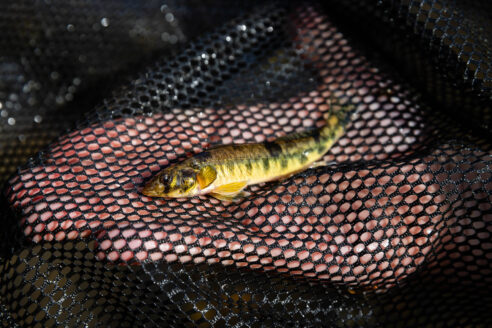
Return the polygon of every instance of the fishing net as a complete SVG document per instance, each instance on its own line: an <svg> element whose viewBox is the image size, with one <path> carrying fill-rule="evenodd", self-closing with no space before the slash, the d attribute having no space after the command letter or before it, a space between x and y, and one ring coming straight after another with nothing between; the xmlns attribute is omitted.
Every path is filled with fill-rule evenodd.
<svg viewBox="0 0 492 328"><path fill-rule="evenodd" d="M1 38L0 77L2 161L2 173L7 176L17 164L24 163L7 181L1 207L2 231L0 262L0 322L6 327L148 327L171 326L227 327L292 326L315 327L490 326L492 301L492 152L490 140L492 86L491 5L486 1L351 1L229 4L220 1L148 2L144 4L115 0L103 3L87 1L2 4L6 32ZM345 133L324 157L331 165L307 170L283 181L248 187L250 195L232 204L206 196L183 199L148 198L141 194L142 185L161 169L215 144L260 142L325 124L322 117L335 106L353 106L355 111ZM41 147L45 150L25 160Z"/></svg>

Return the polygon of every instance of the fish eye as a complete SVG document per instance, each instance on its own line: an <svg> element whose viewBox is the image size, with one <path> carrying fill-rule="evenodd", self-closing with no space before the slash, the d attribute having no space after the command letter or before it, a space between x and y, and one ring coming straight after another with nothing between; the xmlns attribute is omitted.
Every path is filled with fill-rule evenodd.
<svg viewBox="0 0 492 328"><path fill-rule="evenodd" d="M171 177L166 173L165 173L161 175L160 179L161 183L165 184L169 184L171 181Z"/></svg>
<svg viewBox="0 0 492 328"><path fill-rule="evenodd" d="M194 171L192 170L183 170L181 173L181 181L180 185L184 188L191 188L196 182L196 175Z"/></svg>

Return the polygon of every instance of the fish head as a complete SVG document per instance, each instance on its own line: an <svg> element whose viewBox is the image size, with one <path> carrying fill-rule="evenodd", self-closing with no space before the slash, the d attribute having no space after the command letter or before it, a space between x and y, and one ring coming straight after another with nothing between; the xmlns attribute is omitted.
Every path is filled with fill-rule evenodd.
<svg viewBox="0 0 492 328"><path fill-rule="evenodd" d="M175 167L169 167L161 171L146 184L142 191L144 195L152 197L168 197L173 198L190 197L198 194L199 190L197 179L197 170L193 168L185 166L179 166Z"/></svg>

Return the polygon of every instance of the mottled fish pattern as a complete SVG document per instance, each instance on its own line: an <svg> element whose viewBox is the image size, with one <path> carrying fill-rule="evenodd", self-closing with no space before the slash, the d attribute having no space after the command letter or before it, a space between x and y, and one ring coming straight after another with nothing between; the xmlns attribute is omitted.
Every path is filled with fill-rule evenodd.
<svg viewBox="0 0 492 328"><path fill-rule="evenodd" d="M210 194L215 197L224 200L232 200L240 196L243 189L247 186L287 177L311 167L324 165L319 161L344 132L349 120L349 111L341 109L329 114L326 123L323 127L292 134L277 139L273 141L256 143L220 145L204 151L179 163L169 166L157 174L143 189L143 194L155 197L187 197L205 194Z"/></svg>

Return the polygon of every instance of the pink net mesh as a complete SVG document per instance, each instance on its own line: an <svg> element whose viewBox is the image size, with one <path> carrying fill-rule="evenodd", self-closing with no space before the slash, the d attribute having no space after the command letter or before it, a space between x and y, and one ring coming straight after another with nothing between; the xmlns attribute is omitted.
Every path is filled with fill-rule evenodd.
<svg viewBox="0 0 492 328"><path fill-rule="evenodd" d="M159 62L126 88L120 89L73 131L62 136L8 182L6 197L14 224L20 227L15 238L24 242L0 271L0 302L19 325L132 325L157 326L167 323L207 326L301 326L367 326L432 323L463 324L462 319L485 323L491 284L492 159L490 143L479 133L470 134L467 125L436 109L379 61L365 57L320 6L303 4L285 8L268 6L199 39L171 61ZM345 133L324 157L334 165L307 170L287 180L250 187L251 195L236 203L224 203L207 196L174 200L143 197L140 191L146 181L162 168L215 144L261 142L323 124L323 113L329 111L331 98L357 108Z"/></svg>

